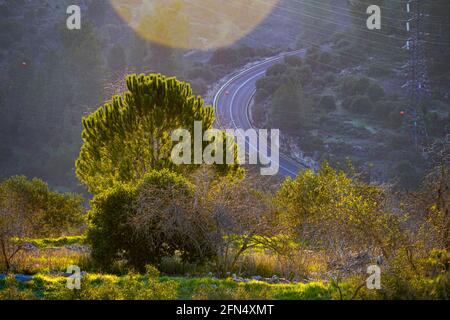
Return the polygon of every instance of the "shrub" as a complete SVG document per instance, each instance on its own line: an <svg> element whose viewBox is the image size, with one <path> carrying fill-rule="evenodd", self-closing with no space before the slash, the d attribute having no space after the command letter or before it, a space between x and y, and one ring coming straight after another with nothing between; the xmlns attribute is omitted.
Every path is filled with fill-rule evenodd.
<svg viewBox="0 0 450 320"><path fill-rule="evenodd" d="M417 173L415 167L411 163L411 162L407 160L403 160L396 164L391 171L391 177L398 180L399 186L407 188L416 187L419 181Z"/></svg>
<svg viewBox="0 0 450 320"><path fill-rule="evenodd" d="M88 231L87 240L90 243L92 250L91 254L94 261L104 270L111 270L114 260L121 258L126 258L130 260L131 264L135 263L135 259L140 260L139 255L146 256L150 251L146 246L132 236L132 230L128 223L132 210L132 205L137 193L136 188L126 184L118 183L104 192L95 196L91 202L92 209L90 213L90 227ZM125 257L119 256L123 252L125 253Z"/></svg>
<svg viewBox="0 0 450 320"><path fill-rule="evenodd" d="M389 116L390 113L397 110L401 107L399 103L394 101L388 100L380 100L375 103L372 110L373 115L379 120L388 120Z"/></svg>
<svg viewBox="0 0 450 320"><path fill-rule="evenodd" d="M190 79L202 79L205 81L212 81L214 80L216 76L212 70L206 67L196 67L187 72L187 77Z"/></svg>
<svg viewBox="0 0 450 320"><path fill-rule="evenodd" d="M375 83L371 83L368 88L367 90L367 94L372 101L375 102L379 101L380 100L385 96L385 92L383 88L379 85Z"/></svg>
<svg viewBox="0 0 450 320"><path fill-rule="evenodd" d="M313 73L312 70L310 66L305 65L298 69L298 74L299 80L302 86L305 86L312 82L313 77Z"/></svg>
<svg viewBox="0 0 450 320"><path fill-rule="evenodd" d="M322 52L320 56L319 61L321 64L326 65L321 67L326 67L332 63L333 59L332 55L328 52Z"/></svg>
<svg viewBox="0 0 450 320"><path fill-rule="evenodd" d="M210 64L215 65L230 65L235 64L238 62L239 56L236 50L231 48L220 48L214 52L209 62Z"/></svg>
<svg viewBox="0 0 450 320"><path fill-rule="evenodd" d="M301 149L306 152L312 152L319 151L323 150L324 146L324 143L320 137L311 135L309 136L304 138L301 143Z"/></svg>
<svg viewBox="0 0 450 320"><path fill-rule="evenodd" d="M215 248L210 237L212 222L209 218L208 212L204 212L195 208L194 186L183 177L167 171L153 173L147 176L138 188L138 194L134 204L135 211L130 222L133 228L134 235L142 239L149 247L153 248L153 256L151 262L160 262L163 256L171 256L177 251L180 255L183 262L197 262L201 263L213 258L215 254Z"/></svg>
<svg viewBox="0 0 450 320"><path fill-rule="evenodd" d="M336 108L336 104L334 96L329 95L325 95L320 98L319 105L319 110L324 110L327 112L331 112L335 110Z"/></svg>
<svg viewBox="0 0 450 320"><path fill-rule="evenodd" d="M370 84L370 80L364 77L362 77L348 76L343 79L341 83L340 90L344 97L359 95L365 95Z"/></svg>
<svg viewBox="0 0 450 320"><path fill-rule="evenodd" d="M289 65L294 67L298 67L302 66L303 62L303 60L301 57L294 55L289 55L284 58L284 62Z"/></svg>
<svg viewBox="0 0 450 320"><path fill-rule="evenodd" d="M406 250L401 250L396 258L391 262L391 266L388 271L384 273L382 289L375 292L368 296L369 299L384 299L393 300L397 299L422 300L438 299L443 300L448 299L448 293L450 289L450 256L447 250L434 249L423 256L411 256L411 253Z"/></svg>
<svg viewBox="0 0 450 320"><path fill-rule="evenodd" d="M325 85L325 82L321 79L323 78L318 77L316 79L315 77L311 83L311 86L314 88L321 90L322 90Z"/></svg>
<svg viewBox="0 0 450 320"><path fill-rule="evenodd" d="M404 119L404 116L402 116L401 111L403 111L405 110L403 106L399 105L398 104L397 108L389 113L385 123L386 123L387 126L393 129L397 129L401 127L403 123Z"/></svg>
<svg viewBox="0 0 450 320"><path fill-rule="evenodd" d="M282 85L275 93L272 100L270 113L271 117L271 122L274 127L283 128L286 130L295 130L308 124L311 113L309 101L304 96L302 87L293 83Z"/></svg>
<svg viewBox="0 0 450 320"><path fill-rule="evenodd" d="M371 112L373 108L373 105L370 99L366 96L364 96L358 95L344 101L344 107L348 109L349 111L360 114L366 114Z"/></svg>
<svg viewBox="0 0 450 320"><path fill-rule="evenodd" d="M259 79L256 83L257 92L256 101L261 101L266 98L270 97L281 85L278 77L267 77L267 76Z"/></svg>
<svg viewBox="0 0 450 320"><path fill-rule="evenodd" d="M438 137L446 136L445 135L447 129L448 131L448 125L450 122L450 115L447 115L447 117L442 117L436 112L427 112L425 115L425 120L428 132L431 136Z"/></svg>
<svg viewBox="0 0 450 320"><path fill-rule="evenodd" d="M325 162L316 174L309 170L301 173L294 179L286 179L278 192L276 200L293 226L299 237L311 246L324 248L327 252L327 258L331 262L343 264L351 263L346 254L362 250L380 251L386 257L392 256L398 246L399 226L400 217L392 212L385 211L386 196L390 191L374 185L368 185L356 179L349 178L344 172L334 170Z"/></svg>
<svg viewBox="0 0 450 320"><path fill-rule="evenodd" d="M149 172L136 187L124 184L117 184L112 188L103 193L96 196L92 201L91 224L88 234L88 240L92 246L92 257L102 269L110 270L114 262L122 260L131 267L135 268L139 271L143 271L147 263L158 264L163 257L171 256L178 250L184 261L202 261L214 255L214 250L207 237L208 223L197 211L193 210L194 198L194 188L185 178L167 170Z"/></svg>
<svg viewBox="0 0 450 320"><path fill-rule="evenodd" d="M202 96L205 95L208 89L207 85L205 81L201 79L197 79L192 81L191 82L191 86L193 94L196 95Z"/></svg>
<svg viewBox="0 0 450 320"><path fill-rule="evenodd" d="M312 70L315 70L318 65L318 61L320 57L321 53L320 48L318 47L309 47L307 50L305 57L305 62L310 66Z"/></svg>
<svg viewBox="0 0 450 320"><path fill-rule="evenodd" d="M408 146L409 140L409 138L404 135L400 134L392 134L394 135L390 135L390 139L388 142L388 146L393 149L402 149L406 147L404 146Z"/></svg>
<svg viewBox="0 0 450 320"><path fill-rule="evenodd" d="M283 63L280 63L276 64L267 69L266 76L270 77L271 76L278 76L283 74L287 72L288 69L288 65Z"/></svg>
<svg viewBox="0 0 450 320"><path fill-rule="evenodd" d="M382 77L390 75L392 72L390 66L385 63L378 62L374 62L372 63L371 63L368 70L367 75L371 77Z"/></svg>
<svg viewBox="0 0 450 320"><path fill-rule="evenodd" d="M335 74L331 72L327 72L323 77L323 81L327 84L332 84L336 82L336 76Z"/></svg>

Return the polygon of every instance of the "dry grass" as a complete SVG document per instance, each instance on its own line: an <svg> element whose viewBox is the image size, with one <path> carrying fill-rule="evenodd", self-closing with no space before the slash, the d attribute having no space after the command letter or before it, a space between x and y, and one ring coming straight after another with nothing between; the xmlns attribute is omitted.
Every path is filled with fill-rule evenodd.
<svg viewBox="0 0 450 320"><path fill-rule="evenodd" d="M13 267L15 273L31 274L53 272L65 272L68 266L79 264L80 260L84 259L89 255L86 253L74 251L64 248L47 248L31 251L21 251L14 260Z"/></svg>
<svg viewBox="0 0 450 320"><path fill-rule="evenodd" d="M242 257L240 263L238 264L239 268L235 271L240 274L249 277L253 276L270 277L274 275L291 280L301 281L307 279L314 278L326 270L326 261L321 253L305 250L296 250L288 255L280 256L267 250L265 251L254 251Z"/></svg>

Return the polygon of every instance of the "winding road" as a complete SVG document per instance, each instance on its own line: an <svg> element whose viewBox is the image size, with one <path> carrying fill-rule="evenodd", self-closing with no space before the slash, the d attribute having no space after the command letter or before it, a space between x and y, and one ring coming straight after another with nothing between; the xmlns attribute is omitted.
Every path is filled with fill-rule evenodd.
<svg viewBox="0 0 450 320"><path fill-rule="evenodd" d="M237 73L218 89L214 96L213 105L215 112L218 126L222 129L240 129L247 130L251 128L258 129L253 127L250 115L249 107L256 91L256 82L265 75L267 69L273 65L280 62L288 55L294 55L305 56L305 50L298 50L274 57L265 60ZM279 169L279 175L295 177L299 171L307 168L307 166L295 160L291 157L280 150ZM250 148L257 150L257 146L249 145ZM284 134L281 129L280 135ZM271 159L273 162L277 159Z"/></svg>

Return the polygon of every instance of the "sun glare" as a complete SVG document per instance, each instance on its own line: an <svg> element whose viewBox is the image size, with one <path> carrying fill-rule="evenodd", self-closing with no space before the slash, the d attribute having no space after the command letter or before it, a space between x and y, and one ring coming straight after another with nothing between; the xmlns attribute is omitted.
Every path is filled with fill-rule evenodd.
<svg viewBox="0 0 450 320"><path fill-rule="evenodd" d="M279 0L169 0L110 0L115 10L142 38L174 48L208 50L231 45L249 33L264 20Z"/></svg>

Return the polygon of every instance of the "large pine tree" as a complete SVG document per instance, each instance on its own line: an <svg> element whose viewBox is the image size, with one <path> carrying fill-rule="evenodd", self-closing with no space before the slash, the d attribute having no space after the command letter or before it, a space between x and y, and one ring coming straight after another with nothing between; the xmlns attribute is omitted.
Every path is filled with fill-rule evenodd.
<svg viewBox="0 0 450 320"><path fill-rule="evenodd" d="M212 107L205 107L202 99L193 95L189 85L174 78L168 78L155 73L148 76L142 75L131 75L126 78L128 91L123 97L114 96L113 100L82 120L84 129L82 135L84 142L76 164L76 173L80 180L87 185L91 192L98 193L113 185L115 181L126 182L135 182L144 176L149 170L167 168L184 171L191 166L176 167L171 160L171 152L175 144L171 138L171 133L175 130L182 128L194 133L194 121L202 121L203 131L211 128L214 121L214 113ZM217 166L225 172L233 171L239 168L234 165Z"/></svg>

